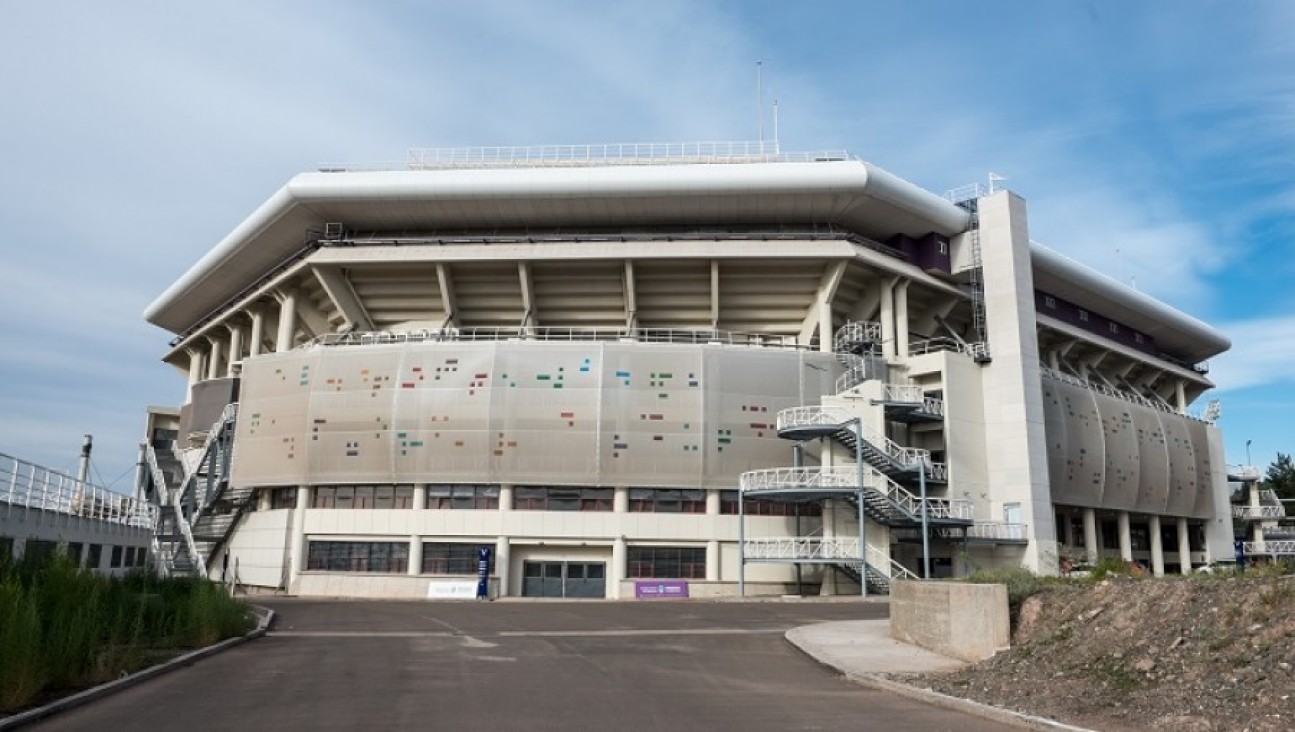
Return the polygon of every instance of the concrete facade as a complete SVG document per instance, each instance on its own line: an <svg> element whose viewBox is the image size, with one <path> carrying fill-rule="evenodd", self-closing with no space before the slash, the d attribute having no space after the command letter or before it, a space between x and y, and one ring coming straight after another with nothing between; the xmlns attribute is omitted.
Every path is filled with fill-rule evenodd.
<svg viewBox="0 0 1295 732"><path fill-rule="evenodd" d="M1010 618L1006 585L947 582L932 583L928 582L899 581L893 585L891 596L890 633L893 638L951 657L971 662L984 660L1010 647Z"/></svg>

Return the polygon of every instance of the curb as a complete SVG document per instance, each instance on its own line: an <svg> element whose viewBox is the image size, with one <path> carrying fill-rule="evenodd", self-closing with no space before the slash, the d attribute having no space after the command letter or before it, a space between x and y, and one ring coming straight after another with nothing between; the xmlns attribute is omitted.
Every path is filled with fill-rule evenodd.
<svg viewBox="0 0 1295 732"><path fill-rule="evenodd" d="M789 631L784 636L788 643L813 661L843 676L849 681L881 691L889 692L938 707L971 714L979 717L1025 729L1070 732L1096 732L1089 729L978 702L891 680L879 674L855 672L835 665L819 657L809 648L796 642Z"/></svg>
<svg viewBox="0 0 1295 732"><path fill-rule="evenodd" d="M242 636L227 639L218 643L186 653L164 662L141 670L116 680L99 685L39 707L0 719L0 731L15 729L107 696L182 667L188 666L199 660L265 635L274 619L275 611L262 606L250 605L259 618L257 627Z"/></svg>

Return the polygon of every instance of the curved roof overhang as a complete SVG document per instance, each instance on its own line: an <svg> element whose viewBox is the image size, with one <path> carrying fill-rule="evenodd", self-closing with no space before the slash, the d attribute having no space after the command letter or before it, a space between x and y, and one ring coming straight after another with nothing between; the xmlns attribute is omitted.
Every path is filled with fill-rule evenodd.
<svg viewBox="0 0 1295 732"><path fill-rule="evenodd" d="M303 247L310 231L321 231L327 222L340 222L353 231L410 231L486 227L504 229L564 227L835 225L881 241L899 233L917 237L934 231L950 237L966 229L970 214L944 199L863 161L741 163L304 173L296 176L264 203L150 305L144 313L147 321L177 333L186 329Z"/></svg>
<svg viewBox="0 0 1295 732"><path fill-rule="evenodd" d="M1232 343L1225 335L1205 323L1044 246L1031 241L1034 285L1037 289L1064 299L1134 328L1152 337L1159 349L1191 362L1201 362L1229 349Z"/></svg>

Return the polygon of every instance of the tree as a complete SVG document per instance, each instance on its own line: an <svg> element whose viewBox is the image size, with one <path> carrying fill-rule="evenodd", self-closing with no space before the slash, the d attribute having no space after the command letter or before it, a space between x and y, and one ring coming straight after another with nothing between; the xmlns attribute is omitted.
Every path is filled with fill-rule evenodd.
<svg viewBox="0 0 1295 732"><path fill-rule="evenodd" d="M1295 463L1290 454L1278 452L1277 458L1267 469L1262 487L1274 491L1279 498L1295 498Z"/></svg>

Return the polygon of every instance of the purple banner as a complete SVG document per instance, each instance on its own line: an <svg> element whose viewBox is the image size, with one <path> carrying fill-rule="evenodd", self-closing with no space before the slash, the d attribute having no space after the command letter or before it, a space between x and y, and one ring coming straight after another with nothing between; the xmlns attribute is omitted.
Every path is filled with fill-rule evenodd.
<svg viewBox="0 0 1295 732"><path fill-rule="evenodd" d="M688 583L683 580L636 580L635 585L635 598L640 599L665 599L688 598Z"/></svg>

